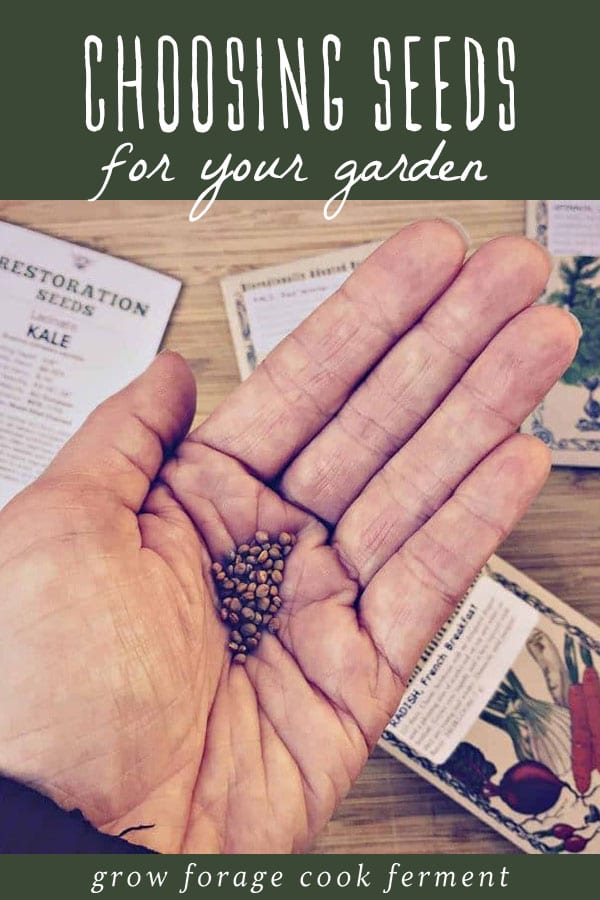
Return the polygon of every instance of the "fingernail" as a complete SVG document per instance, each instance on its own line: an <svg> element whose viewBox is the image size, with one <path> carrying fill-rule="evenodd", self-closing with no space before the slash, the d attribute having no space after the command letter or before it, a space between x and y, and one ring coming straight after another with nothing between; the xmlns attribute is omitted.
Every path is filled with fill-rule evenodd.
<svg viewBox="0 0 600 900"><path fill-rule="evenodd" d="M462 236L464 240L467 247L470 247L471 243L471 237L469 233L462 223L455 219L451 217L440 217L440 220L445 222L449 224L457 230Z"/></svg>
<svg viewBox="0 0 600 900"><path fill-rule="evenodd" d="M571 311L567 311L568 315L576 326L579 338L583 333L583 329L581 324L579 320Z"/></svg>

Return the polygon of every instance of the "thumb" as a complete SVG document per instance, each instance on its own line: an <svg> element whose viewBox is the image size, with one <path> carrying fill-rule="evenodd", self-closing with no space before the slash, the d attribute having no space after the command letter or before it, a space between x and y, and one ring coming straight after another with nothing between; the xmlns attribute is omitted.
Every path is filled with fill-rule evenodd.
<svg viewBox="0 0 600 900"><path fill-rule="evenodd" d="M136 512L141 508L151 483L159 472L166 454L183 439L189 429L195 410L196 389L193 375L188 365L179 354L167 351L160 354L143 374L122 390L96 408L72 438L68 441L42 476L40 482L73 481L94 486L112 493L122 503Z"/></svg>

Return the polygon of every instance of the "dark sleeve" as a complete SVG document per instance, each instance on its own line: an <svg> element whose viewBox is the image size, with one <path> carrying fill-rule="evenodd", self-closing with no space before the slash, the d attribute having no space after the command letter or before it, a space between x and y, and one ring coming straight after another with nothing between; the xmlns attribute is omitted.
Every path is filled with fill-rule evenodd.
<svg viewBox="0 0 600 900"><path fill-rule="evenodd" d="M145 847L129 843L124 839L100 833L87 821L79 810L64 811L51 800L28 787L12 780L0 776L0 853L155 853Z"/></svg>

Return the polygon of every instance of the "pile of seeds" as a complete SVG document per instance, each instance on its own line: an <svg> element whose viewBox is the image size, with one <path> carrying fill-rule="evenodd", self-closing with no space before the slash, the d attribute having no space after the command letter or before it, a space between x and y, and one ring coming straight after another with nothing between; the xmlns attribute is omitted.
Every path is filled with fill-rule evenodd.
<svg viewBox="0 0 600 900"><path fill-rule="evenodd" d="M262 633L266 630L275 635L279 629L277 616L282 604L280 591L284 576L285 561L296 541L295 535L283 531L273 541L265 531L257 531L252 540L242 544L227 554L222 563L216 562L212 563L212 571L219 598L221 619L231 625L228 646L233 655L233 662L245 665L248 655L258 648Z"/></svg>

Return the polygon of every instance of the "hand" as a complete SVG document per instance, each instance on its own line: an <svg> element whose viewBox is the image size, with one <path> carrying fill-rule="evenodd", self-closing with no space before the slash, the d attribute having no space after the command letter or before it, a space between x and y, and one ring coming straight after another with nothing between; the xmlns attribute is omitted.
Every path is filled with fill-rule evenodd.
<svg viewBox="0 0 600 900"><path fill-rule="evenodd" d="M410 226L386 243L187 439L195 401L193 378L180 356L163 353L142 377L95 411L42 477L0 513L0 635L3 673L0 703L0 771L32 784L67 808L80 807L96 826L113 834L142 823L156 827L127 836L161 851L293 851L306 847L347 792L396 707L416 659L486 560L525 510L547 476L549 461L544 445L514 430L570 363L579 337L573 320L559 308L529 308L544 286L550 268L543 250L521 238L502 238L483 247L463 266L464 241L449 224L431 221ZM258 530L296 532L299 541L287 561L279 638L267 634L245 667L231 664L225 627L216 614L210 563Z"/></svg>

